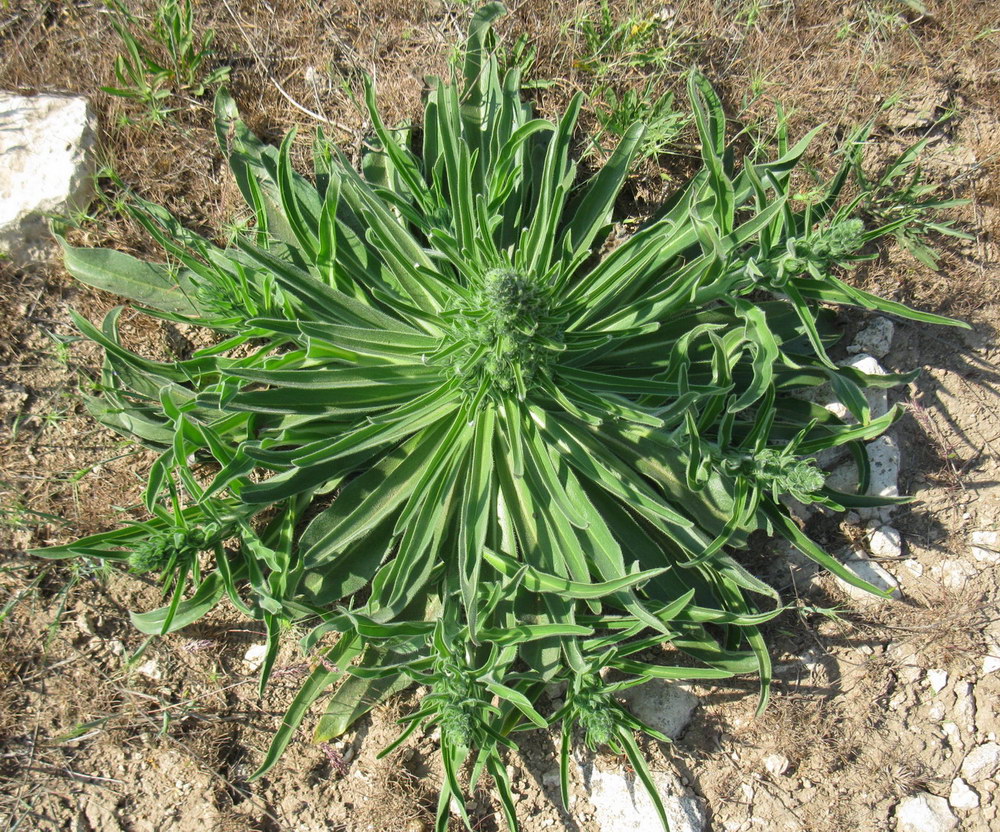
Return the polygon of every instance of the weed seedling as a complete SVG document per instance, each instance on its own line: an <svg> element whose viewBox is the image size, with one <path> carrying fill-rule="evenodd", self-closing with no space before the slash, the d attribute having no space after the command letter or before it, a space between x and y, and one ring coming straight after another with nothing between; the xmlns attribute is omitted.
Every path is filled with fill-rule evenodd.
<svg viewBox="0 0 1000 832"><path fill-rule="evenodd" d="M171 111L167 101L181 95L201 96L209 89L223 83L229 78L229 66L210 67L214 30L208 29L199 35L195 29L192 0L162 0L156 10L152 26L133 15L123 0L105 0L109 10L111 24L123 43L125 54L117 56L115 64L116 86L102 87L103 91L116 96L135 100L145 107L145 120L161 123Z"/></svg>
<svg viewBox="0 0 1000 832"><path fill-rule="evenodd" d="M598 78L630 68L651 69L664 69L675 63L682 42L665 19L656 13L641 14L636 11L619 19L608 0L602 0L596 16L586 12L569 25L582 40L582 48L574 63L575 67ZM626 9L631 9L630 4L624 4Z"/></svg>
<svg viewBox="0 0 1000 832"><path fill-rule="evenodd" d="M648 79L642 92L631 88L619 96L611 87L599 86L595 92L594 112L600 126L593 138L594 144L602 153L607 154L612 150L605 145L610 141L617 145L635 122L642 122L647 126L637 154L637 159L653 159L668 152L690 122L690 116L675 109L675 98L672 92L656 94L657 83L652 79Z"/></svg>

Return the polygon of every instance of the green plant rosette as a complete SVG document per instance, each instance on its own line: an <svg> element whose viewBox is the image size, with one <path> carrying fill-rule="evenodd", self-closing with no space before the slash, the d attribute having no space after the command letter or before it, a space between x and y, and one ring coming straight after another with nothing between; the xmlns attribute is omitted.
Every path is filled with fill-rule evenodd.
<svg viewBox="0 0 1000 832"><path fill-rule="evenodd" d="M734 166L720 100L702 74L691 72L688 89L704 167L636 232L612 243L613 212L644 130L633 124L605 166L579 184L571 154L581 95L556 123L536 117L520 96L519 71L499 69L492 23L504 10L493 2L474 14L462 67L451 83L432 82L420 134L387 128L367 87L373 134L359 171L318 131L311 180L292 169L290 134L278 149L262 143L243 125L227 92L215 99L217 135L254 220L225 250L187 229L162 208L133 196L128 209L169 254L167 263L147 263L116 251L63 245L66 267L81 282L122 295L153 316L213 329L217 343L178 361L152 361L122 346L116 308L98 326L74 314L78 329L106 351L99 395L86 401L97 420L156 452L143 497L145 520L37 553L49 558L96 557L160 576L166 598L162 609L132 614L142 632L163 635L191 624L223 600L266 626L269 637L260 683L264 690L288 621L309 628L302 645L316 660L255 777L272 768L312 704L323 701L317 739L339 736L375 704L417 681L431 690L404 722L402 741L418 728L440 725L444 777L437 828L445 830L452 800L465 818L462 782L490 772L512 829L518 823L502 755L519 729L561 725L564 795L573 733L627 755L667 821L634 734L645 727L619 705L614 694L650 679L717 680L757 672L764 706L772 671L760 626L784 609L777 593L736 557L754 531L777 535L844 581L881 595L807 537L785 507L789 497L838 511L899 501L868 495L865 443L894 424L900 409L873 419L863 390L908 382L914 374L870 376L830 360L835 306L855 306L926 323L957 324L857 290L839 276L875 239L898 230L900 221L867 229L839 194L868 134L862 128L846 144L842 169L807 205L792 200L789 178L814 133L793 146L779 130L777 159L756 152ZM852 449L861 476L856 494L831 490L815 455L837 445ZM810 396L828 384L854 417L843 422ZM566 705L545 715L545 687L565 683Z"/></svg>

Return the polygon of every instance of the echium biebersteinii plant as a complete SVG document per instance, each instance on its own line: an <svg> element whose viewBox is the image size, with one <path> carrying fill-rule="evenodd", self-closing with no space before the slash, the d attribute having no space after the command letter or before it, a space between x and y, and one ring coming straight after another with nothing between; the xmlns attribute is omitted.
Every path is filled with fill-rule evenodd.
<svg viewBox="0 0 1000 832"><path fill-rule="evenodd" d="M705 166L639 230L605 253L615 203L644 130L634 124L604 167L580 184L570 154L581 96L556 123L535 117L520 95L519 72L499 70L492 24L503 8L493 2L474 14L461 73L429 89L420 140L386 127L367 88L374 138L359 171L319 132L311 179L292 169L289 135L278 149L263 144L243 125L228 94L216 97L217 136L255 221L225 249L184 228L165 210L134 196L130 210L172 258L169 267L108 250L64 246L66 266L80 281L124 295L150 315L214 329L217 343L174 362L147 359L121 345L116 308L99 327L76 315L78 328L106 350L99 396L87 401L98 420L156 452L142 503L150 519L40 552L47 557L96 557L168 572L169 603L133 618L146 633L169 633L192 623L226 598L243 614L262 620L270 637L260 687L264 689L288 621L312 626L302 645L316 659L255 777L273 767L308 709L322 700L317 740L339 736L376 704L417 681L428 690L403 732L439 725L444 769L438 829L484 770L492 774L511 829L518 825L502 755L520 728L561 724L564 789L573 734L628 755L667 823L634 734L646 729L617 702L615 693L653 678L715 680L756 671L764 705L772 672L759 626L783 610L777 592L741 565L738 555L754 530L785 537L804 554L849 583L881 595L806 537L781 502L790 497L839 510L894 502L867 494L866 456L858 451L860 488L848 494L829 487L816 455L837 445L858 450L899 418L899 408L873 419L862 390L907 382L913 375L870 376L830 360L832 306L854 306L933 324L956 324L859 291L841 277L842 269L898 224L867 228L837 198L862 143L849 141L842 171L804 208L790 198L790 175L812 136L791 147L781 131L776 159L730 157L721 102L703 76L692 71L688 87ZM854 416L850 424L810 401L810 390L829 383ZM546 715L544 689L566 683L566 706Z"/></svg>

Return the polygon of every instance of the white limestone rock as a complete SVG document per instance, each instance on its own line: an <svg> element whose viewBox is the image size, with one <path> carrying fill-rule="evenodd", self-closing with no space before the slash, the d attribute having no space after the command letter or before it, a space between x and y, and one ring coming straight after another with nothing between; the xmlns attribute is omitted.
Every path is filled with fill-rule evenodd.
<svg viewBox="0 0 1000 832"><path fill-rule="evenodd" d="M771 568L772 577L780 583L790 579L793 586L800 591L804 591L810 588L818 578L822 571L821 567L814 561L803 554L785 539L773 539L769 544L774 555Z"/></svg>
<svg viewBox="0 0 1000 832"><path fill-rule="evenodd" d="M244 653L243 660L244 663L250 671L256 671L262 666L267 654L268 646L265 642L251 644Z"/></svg>
<svg viewBox="0 0 1000 832"><path fill-rule="evenodd" d="M679 737L686 728L700 700L684 685L659 679L654 679L644 684L626 691L623 696L631 712L639 719L672 739Z"/></svg>
<svg viewBox="0 0 1000 832"><path fill-rule="evenodd" d="M856 550L843 561L844 565L858 577L879 589L885 591L891 591L898 588L898 580L876 562L871 560L867 554L860 550ZM863 602L879 602L880 598L837 577L837 582L844 592L856 601Z"/></svg>
<svg viewBox="0 0 1000 832"><path fill-rule="evenodd" d="M825 478L825 485L829 488L843 493L854 494L858 493L858 470L853 458L848 457L829 469Z"/></svg>
<svg viewBox="0 0 1000 832"><path fill-rule="evenodd" d="M978 530L971 533L971 552L976 561L985 564L995 564L1000 563L1000 532L989 530Z"/></svg>
<svg viewBox="0 0 1000 832"><path fill-rule="evenodd" d="M931 576L942 583L945 588L955 591L961 591L968 582L978 574L977 569L970 563L964 560L956 558L947 558L930 568Z"/></svg>
<svg viewBox="0 0 1000 832"><path fill-rule="evenodd" d="M48 259L54 251L46 214L61 214L85 208L93 196L94 151L97 136L96 119L85 98L73 96L43 95L29 97L0 93L0 254L21 266Z"/></svg>
<svg viewBox="0 0 1000 832"><path fill-rule="evenodd" d="M934 693L938 693L946 687L948 680L948 673L942 669L929 669L927 672L927 680Z"/></svg>
<svg viewBox="0 0 1000 832"><path fill-rule="evenodd" d="M979 795L961 778L956 778L952 783L949 798L949 803L953 808L963 810L971 810L979 807L980 803Z"/></svg>
<svg viewBox="0 0 1000 832"><path fill-rule="evenodd" d="M151 680L155 681L159 681L163 678L163 673L156 659L152 658L135 668L137 672Z"/></svg>
<svg viewBox="0 0 1000 832"><path fill-rule="evenodd" d="M874 496L895 497L899 495L898 488L898 477L900 466L900 454L898 442L892 434L884 434L869 443L866 448L871 471L870 484L867 494ZM858 513L863 519L886 523L896 506L890 506L867 508L859 508Z"/></svg>
<svg viewBox="0 0 1000 832"><path fill-rule="evenodd" d="M648 832L662 828L654 806L641 782L618 773L602 771L594 767L589 778L589 797L594 809L594 819L602 832ZM663 802L672 832L705 832L707 821L703 801L689 794L675 777L661 772L652 772L651 777Z"/></svg>
<svg viewBox="0 0 1000 832"><path fill-rule="evenodd" d="M873 356L866 354L860 354L849 360L841 362L841 366L850 367L868 375L888 375L886 371ZM867 388L862 391L868 403L872 419L884 416L888 411L888 405L887 390L882 388Z"/></svg>
<svg viewBox="0 0 1000 832"><path fill-rule="evenodd" d="M872 556L879 558L899 558L902 553L902 542L900 532L891 526L883 525L872 530L868 537L868 549Z"/></svg>
<svg viewBox="0 0 1000 832"><path fill-rule="evenodd" d="M763 760L765 769L773 776L777 777L783 775L788 771L790 764L789 759L784 755L775 753L767 756Z"/></svg>
<svg viewBox="0 0 1000 832"><path fill-rule="evenodd" d="M1000 745L995 742L987 742L976 747L966 755L961 767L961 775L967 782L975 783L987 781L995 777L1000 769Z"/></svg>
<svg viewBox="0 0 1000 832"><path fill-rule="evenodd" d="M890 434L885 434L867 444L866 451L871 471L869 496L898 496L898 480L900 457L898 441ZM826 485L832 489L849 493L857 493L857 469L852 458L844 456L844 448L830 450L816 457L820 465L827 473ZM813 391L810 398L850 425L858 422L835 397L831 385L823 385ZM886 375L887 372L872 354L862 353L840 364L870 375ZM883 416L888 412L887 390L870 388L863 391L874 419ZM896 506L858 508L859 517L878 526L887 524ZM886 545L893 544L891 538Z"/></svg>
<svg viewBox="0 0 1000 832"><path fill-rule="evenodd" d="M959 680L954 683L953 689L955 701L952 711L952 717L956 724L971 738L976 732L976 705L972 683L965 680ZM995 755L1000 748L994 744L993 753L997 766L1000 766L1000 756ZM996 772L995 766L992 773Z"/></svg>
<svg viewBox="0 0 1000 832"><path fill-rule="evenodd" d="M895 815L897 832L948 832L957 828L958 820L952 813L946 799L923 792L904 799L897 805Z"/></svg>
<svg viewBox="0 0 1000 832"><path fill-rule="evenodd" d="M890 350L894 331L894 324L889 318L877 317L857 334L852 344L847 347L848 353L866 353L877 358L884 358Z"/></svg>

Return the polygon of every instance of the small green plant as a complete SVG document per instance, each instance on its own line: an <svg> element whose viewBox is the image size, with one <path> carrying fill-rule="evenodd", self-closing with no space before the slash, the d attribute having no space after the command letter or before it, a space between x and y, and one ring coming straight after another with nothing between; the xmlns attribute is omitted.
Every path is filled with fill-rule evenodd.
<svg viewBox="0 0 1000 832"><path fill-rule="evenodd" d="M921 0L864 0L847 10L844 22L837 33L838 40L856 40L865 52L873 52L883 43L900 33L905 33L917 44L919 39L912 24L928 13Z"/></svg>
<svg viewBox="0 0 1000 832"><path fill-rule="evenodd" d="M554 85L555 81L533 77L537 58L537 46L533 44L527 34L522 34L508 47L501 45L497 53L498 64L502 73L506 73L512 69L517 69L522 79L521 89L545 89Z"/></svg>
<svg viewBox="0 0 1000 832"><path fill-rule="evenodd" d="M216 127L221 146L255 220L225 250L182 226L169 212L136 196L129 208L178 266L143 262L121 252L72 247L60 233L67 267L80 281L124 295L151 315L214 329L219 341L181 361L154 361L125 348L118 335L119 307L98 326L74 313L79 330L106 350L100 394L86 401L99 421L155 451L142 504L125 527L38 552L49 558L91 557L160 576L165 606L131 616L141 632L165 635L196 621L224 599L268 629L260 689L269 681L281 639L291 622L310 627L301 644L316 659L254 778L274 767L311 705L325 699L315 738L322 743L346 731L375 704L418 681L429 691L403 720L403 736L438 725L444 772L436 829L444 832L453 803L466 820L463 793L490 772L511 829L518 821L503 756L523 728L560 726L564 798L574 737L627 755L668 824L634 734L649 730L617 703L616 693L654 678L715 680L757 672L764 707L772 673L760 626L784 610L777 592L743 566L738 556L755 530L785 537L804 554L854 586L882 595L804 535L782 502L786 495L838 510L902 501L867 495L866 455L859 453L859 494L832 490L816 460L822 450L871 440L895 422L900 407L873 419L863 389L908 382L914 374L868 375L832 362L827 350L838 338L827 305L859 306L926 323L961 325L857 290L839 276L874 241L910 220L866 227L839 198L861 146L849 144L843 168L804 208L791 199L790 174L813 136L792 145L779 130L777 158L749 155L735 168L720 101L705 77L694 71L687 84L705 166L640 229L603 256L616 201L643 138L643 125L632 124L604 166L579 185L570 152L582 96L553 124L521 100L519 68L500 74L492 25L504 8L491 2L473 16L462 68L450 84L436 80L427 99L420 141L384 125L370 82L365 97L375 136L359 171L318 131L311 180L292 169L290 135L275 149L251 134L226 91L216 96ZM849 424L808 399L814 387L831 383L857 422ZM545 688L565 683L566 706L545 714Z"/></svg>
<svg viewBox="0 0 1000 832"><path fill-rule="evenodd" d="M937 234L965 240L974 239L971 235L955 227L953 222L940 220L937 215L943 210L966 204L967 199L939 198L933 195L940 190L940 185L924 181L922 169L917 162L919 155L934 138L929 136L915 143L887 163L875 179L864 171L859 158L854 165L855 181L861 192L856 201L860 210L874 222L894 226L892 233L898 243L916 259L933 270L937 270L940 255L927 241L928 234Z"/></svg>
<svg viewBox="0 0 1000 832"><path fill-rule="evenodd" d="M663 69L675 64L682 41L659 13L643 13L638 11L621 18L614 12L608 0L601 0L597 14L586 12L570 24L581 40L581 50L574 62L575 67L598 77L628 69Z"/></svg>
<svg viewBox="0 0 1000 832"><path fill-rule="evenodd" d="M145 106L147 118L156 122L162 121L170 111L168 101L173 97L182 94L201 96L209 89L225 82L231 69L226 65L210 69L214 31L209 28L199 36L195 30L192 0L161 0L151 27L134 16L122 0L105 0L111 16L111 23L124 45L126 52L116 58L115 67L117 86L102 87L103 91L121 97L135 100ZM145 38L136 33L144 30L148 32Z"/></svg>
<svg viewBox="0 0 1000 832"><path fill-rule="evenodd" d="M612 150L604 145L612 139L616 144L623 139L633 124L641 121L646 128L636 156L643 159L654 159L668 152L690 122L690 116L675 109L675 98L672 92L657 94L655 80L649 79L641 92L635 89L629 89L619 96L610 86L599 86L593 93L595 99L593 107L599 126L593 137L595 147L607 155Z"/></svg>

